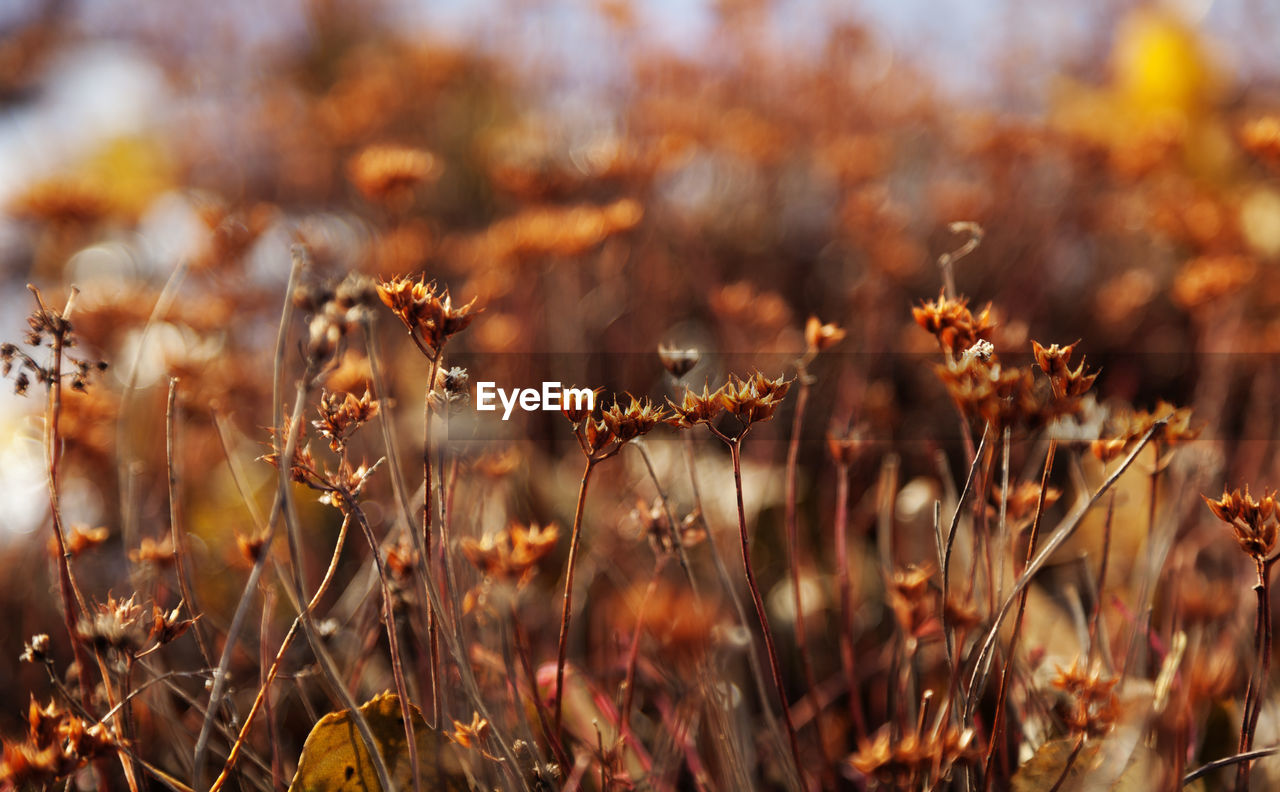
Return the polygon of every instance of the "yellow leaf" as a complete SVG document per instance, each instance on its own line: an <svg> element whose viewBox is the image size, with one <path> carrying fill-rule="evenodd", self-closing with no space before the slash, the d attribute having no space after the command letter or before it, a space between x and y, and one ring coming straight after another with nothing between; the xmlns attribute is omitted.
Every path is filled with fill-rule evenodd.
<svg viewBox="0 0 1280 792"><path fill-rule="evenodd" d="M315 724L304 745L296 774L288 792L381 792L381 788L370 756L349 712L341 711L327 714ZM412 789L411 767L399 698L395 693L384 692L358 708L369 725L396 790ZM453 745L442 735L428 727L419 709L411 704L410 709L418 755L422 790L461 791L470 789L465 771Z"/></svg>

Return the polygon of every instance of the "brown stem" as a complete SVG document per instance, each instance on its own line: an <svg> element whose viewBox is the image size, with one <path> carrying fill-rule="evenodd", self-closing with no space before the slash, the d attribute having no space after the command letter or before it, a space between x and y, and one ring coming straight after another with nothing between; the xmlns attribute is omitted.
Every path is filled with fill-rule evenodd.
<svg viewBox="0 0 1280 792"><path fill-rule="evenodd" d="M557 658L554 716L553 722L555 734L559 734L561 729L563 680L567 654L567 645L571 611L572 589L582 521L589 479L596 463L594 458L588 457L581 480L571 537L567 566Z"/></svg>
<svg viewBox="0 0 1280 792"><path fill-rule="evenodd" d="M708 534L708 547L719 583L732 604L738 623L750 634L750 620L739 592L730 579L724 560L715 540L702 503L694 455L694 443L692 434L687 432L683 434L686 463L689 473L695 508ZM757 652L753 650L746 652L748 666L758 699L762 704L762 710L770 737L778 751L786 751L781 730L771 709L763 704L768 701L767 687Z"/></svg>
<svg viewBox="0 0 1280 792"><path fill-rule="evenodd" d="M734 473L739 525L740 541L745 573L748 585L761 627L770 664L770 668L781 704L783 718L797 775L801 777L803 786L803 764L801 760L799 746L771 630L769 625L764 601L754 574L750 558L749 538L746 523L741 470L741 442L743 434L729 441Z"/></svg>
<svg viewBox="0 0 1280 792"><path fill-rule="evenodd" d="M644 593L638 610L630 648L629 648L623 685L624 695L619 721L621 729L630 734L630 714L633 706L635 673L638 660L639 646L642 635L645 615L651 598L655 591L668 556L660 555L655 563L653 573Z"/></svg>
<svg viewBox="0 0 1280 792"><path fill-rule="evenodd" d="M78 669L81 703L86 712L92 712L93 687L88 654L76 631L76 607L87 612L87 605L75 582L70 565L70 555L66 545L60 503L60 468L62 443L60 433L62 361L66 331L60 328L51 334L51 363L46 387L47 403L44 435L47 473L47 491L57 555L56 562L65 625ZM61 322L67 321L76 293L73 289L61 314L55 314L46 306L40 293L35 287L29 286L42 312L56 315ZM110 782L101 761L94 764L98 782L106 789Z"/></svg>
<svg viewBox="0 0 1280 792"><path fill-rule="evenodd" d="M800 575L801 567L797 504L797 479L798 457L803 419L809 396L811 381L801 360L797 373L798 389L796 407L793 419L785 469L785 528L787 551L795 610L795 627L797 647L801 663L802 673L808 691L815 694L817 687L808 643ZM834 759L829 755L823 731L821 713L816 707L813 720L818 741L826 766L834 766Z"/></svg>
<svg viewBox="0 0 1280 792"><path fill-rule="evenodd" d="M1000 746L1008 684L1014 665L1014 658L1029 594L1029 587L1024 587L1020 593L1008 651L996 700L996 708L992 723L990 740L985 763L983 789L990 789L995 754ZM1043 514L1049 478L1057 448L1057 440L1051 436L1045 459L1035 513L1030 530L1024 568L1029 566L1034 557Z"/></svg>
<svg viewBox="0 0 1280 792"><path fill-rule="evenodd" d="M1272 630L1270 608L1269 576L1271 562L1258 558L1256 562L1257 583L1254 588L1258 598L1258 614L1256 634L1256 641L1261 657L1260 666L1257 671L1256 687L1251 679L1250 687L1253 692L1251 707L1246 707L1239 753L1246 754L1252 751L1257 725L1269 680L1271 656ZM1243 792L1249 789L1250 784L1249 773L1251 761L1245 760L1238 765L1236 786L1237 792Z"/></svg>
<svg viewBox="0 0 1280 792"><path fill-rule="evenodd" d="M433 413L431 405L441 352L437 351L435 355L430 357L431 362L424 398L423 475L423 501L422 536L427 566L431 565L432 536L431 532L432 518L432 477L431 434ZM441 685L439 640L437 614L429 607L426 613L431 671L432 707L433 721L439 729L443 724L443 692ZM450 601L449 591L443 599ZM425 350L419 342L419 348ZM416 334L411 334L416 341Z"/></svg>
<svg viewBox="0 0 1280 792"><path fill-rule="evenodd" d="M861 707L860 690L856 669L852 622L853 618L852 593L848 564L847 536L849 479L849 464L838 463L837 470L836 510L834 520L834 539L837 589L839 594L840 615L837 633L840 644L841 660L848 686L850 715L855 728L855 733L860 742L866 735L866 727Z"/></svg>

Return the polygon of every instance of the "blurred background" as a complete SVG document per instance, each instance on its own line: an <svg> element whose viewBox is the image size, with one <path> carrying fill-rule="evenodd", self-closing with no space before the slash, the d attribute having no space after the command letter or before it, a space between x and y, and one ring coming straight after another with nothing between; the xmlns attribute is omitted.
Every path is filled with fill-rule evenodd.
<svg viewBox="0 0 1280 792"><path fill-rule="evenodd" d="M1231 480L1275 479L1276 353L1280 345L1280 132L1280 5L1254 0L1173 3L752 1L448 2L304 0L152 3L146 0L5 0L0 3L0 337L19 341L35 283L59 306L73 283L80 289L73 318L85 354L111 362L104 385L67 397L65 508L72 523L108 528L110 554L84 561L83 577L122 590L141 573L124 561L141 538L164 533L163 409L167 376L179 376L183 469L222 471L217 418L232 427L232 452L252 461L270 423L270 361L294 242L306 242L314 259L308 282L334 283L353 270L382 278L423 272L484 311L450 347L450 362L508 387L552 379L656 396L671 392L653 352L660 342L698 346L704 357L691 383L756 368L782 374L804 349L803 324L811 314L846 328L849 337L812 367L819 380L803 436L803 510L819 525L833 486L821 452L827 430L862 421L877 447L902 454L902 481L935 472L935 450L961 454L956 418L930 366L938 347L911 319L910 308L939 294L938 256L965 242L947 224L974 220L986 230L982 245L957 266L959 291L998 315L997 350L1012 361L1029 355L1029 341L1074 342L1102 369L1097 396L1150 408L1159 397L1194 406ZM47 515L37 397L23 398L0 393L0 541L8 565L43 559ZM548 480L520 479L511 513L563 519L580 461L567 428L554 416L452 433L518 444ZM230 481L219 471L183 485L190 528L212 570L237 567L232 527L245 521ZM408 438L425 375L423 360L388 314L380 342ZM4 651L58 619L43 586L0 580ZM789 412L749 451L762 466L781 462ZM369 380L368 363L352 352L327 386L358 391ZM239 573L202 584L217 613L239 594ZM0 691L33 687L10 678L21 671L3 663ZM853 491L871 490L877 470L865 465ZM757 506L776 526L776 494ZM16 727L17 711L0 713L4 732Z"/></svg>

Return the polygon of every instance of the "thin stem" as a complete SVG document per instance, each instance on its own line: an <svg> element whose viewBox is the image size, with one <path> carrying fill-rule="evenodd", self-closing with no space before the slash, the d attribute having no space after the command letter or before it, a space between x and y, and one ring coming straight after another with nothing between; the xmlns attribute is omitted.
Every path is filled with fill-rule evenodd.
<svg viewBox="0 0 1280 792"><path fill-rule="evenodd" d="M1254 588L1258 601L1258 612L1255 643L1260 653L1260 666L1256 671L1256 678L1251 678L1252 701L1247 704L1242 723L1240 754L1247 754L1252 750L1258 721L1269 680L1271 656L1272 630L1270 608L1270 592L1269 579L1271 562L1261 558L1256 558L1257 583ZM1238 765L1236 785L1238 792L1249 789L1250 760L1244 760Z"/></svg>
<svg viewBox="0 0 1280 792"><path fill-rule="evenodd" d="M860 741L866 737L866 726L861 706L860 686L857 675L853 634L853 618L852 591L848 560L848 506L850 467L847 463L837 462L836 508L833 525L837 587L840 607L837 634L840 645L841 660L848 687L850 716L855 728L855 735Z"/></svg>
<svg viewBox="0 0 1280 792"><path fill-rule="evenodd" d="M657 588L661 573L668 557L664 554L659 556L655 563L653 573L643 595L636 617L636 622L633 632L631 645L629 648L623 686L624 696L619 719L620 728L630 735L630 715L633 705L636 667L638 660L639 646L642 636L643 627L648 605Z"/></svg>
<svg viewBox="0 0 1280 792"><path fill-rule="evenodd" d="M993 719L984 772L984 789L990 789L994 758L1000 744L1008 685L1015 664L1014 659L1020 635L1030 589L1024 587L1020 593L1017 610L996 701L996 709ZM1043 468L1036 508L1030 530L1024 567L1029 566L1034 556L1045 504L1049 478L1057 448L1057 439L1051 436Z"/></svg>
<svg viewBox="0 0 1280 792"><path fill-rule="evenodd" d="M811 693L817 690L807 635L803 591L800 574L801 568L797 500L797 479L798 457L803 420L812 381L806 370L804 358L797 365L797 378L798 389L785 468L785 529L787 552L795 611L795 622L796 642L806 687ZM815 711L813 721L818 742L826 765L834 766L834 759L829 754L826 740L824 736L821 713L816 707L815 697Z"/></svg>
<svg viewBox="0 0 1280 792"><path fill-rule="evenodd" d="M422 459L423 463L423 496L422 537L427 566L431 565L432 535L432 457L431 453L433 412L431 404L441 353L437 350L434 355L429 355L430 364L424 398L424 423ZM441 687L438 616L429 608L426 613L430 656L433 722L439 727L443 724L443 691ZM428 352L422 344L418 343L419 349ZM418 341L416 334L410 333L414 340Z"/></svg>
<svg viewBox="0 0 1280 792"><path fill-rule="evenodd" d="M984 687L990 670L993 649L1004 620L1013 606L1015 598L1019 596L1052 555L1079 529L1085 515L1115 483L1132 464L1157 432L1162 431L1169 421L1167 417L1155 421L1120 465L1089 498L1071 513L1048 539L1015 582L1011 592L998 609L982 643L971 675L963 715L965 720L971 717Z"/></svg>
<svg viewBox="0 0 1280 792"><path fill-rule="evenodd" d="M672 542L676 550L678 559L693 592L695 601L701 602L701 597L698 585L692 573L679 524L676 519L668 497L658 477L647 447L642 438L637 437L631 442L640 452L664 510L670 529Z"/></svg>
<svg viewBox="0 0 1280 792"><path fill-rule="evenodd" d="M754 574L750 558L749 538L746 523L741 470L741 442L743 434L729 441L734 473L742 556L746 578L762 631L774 681L781 704L783 718L797 775L803 779L802 762L795 728L787 699L779 662L767 616L764 601Z"/></svg>
<svg viewBox="0 0 1280 792"><path fill-rule="evenodd" d="M706 513L703 507L694 456L694 443L692 433L684 432L685 458L689 473L695 508L707 531L709 549L719 582L732 604L739 624L750 634L750 621L739 592L732 582L710 526L706 519ZM769 699L766 682L757 653L753 650L745 653L757 696L762 705L762 713L765 719L768 733L775 744L775 749L781 752L786 750L781 730L771 709L765 704Z"/></svg>
<svg viewBox="0 0 1280 792"><path fill-rule="evenodd" d="M567 568L558 646L554 714L553 724L555 733L560 735L562 716L562 699L564 672L567 655L567 644L571 613L572 588L580 537L581 525L588 485L596 460L588 456L581 480L571 537Z"/></svg>

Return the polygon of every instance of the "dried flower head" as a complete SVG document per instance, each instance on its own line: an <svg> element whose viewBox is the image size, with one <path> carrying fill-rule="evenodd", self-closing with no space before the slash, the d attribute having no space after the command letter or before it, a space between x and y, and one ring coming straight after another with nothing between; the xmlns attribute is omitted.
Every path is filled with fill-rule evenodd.
<svg viewBox="0 0 1280 792"><path fill-rule="evenodd" d="M1275 547L1277 535L1276 512L1276 495L1275 491L1265 492L1261 500L1254 500L1246 486L1243 493L1238 489L1229 493L1225 491L1219 500L1213 500L1201 495L1214 515L1231 527L1237 541L1244 552L1259 562L1270 556Z"/></svg>
<svg viewBox="0 0 1280 792"><path fill-rule="evenodd" d="M862 427L847 428L838 433L834 430L829 432L826 437L828 451L835 462L840 465L847 466L852 465L869 443Z"/></svg>
<svg viewBox="0 0 1280 792"><path fill-rule="evenodd" d="M109 538L109 530L105 527L91 527L78 523L71 526L64 539L66 553L73 557L77 557L87 550L98 547ZM56 556L59 552L56 538L51 538L48 544L49 553Z"/></svg>
<svg viewBox="0 0 1280 792"><path fill-rule="evenodd" d="M487 535L478 541L469 537L462 538L460 545L463 554L483 575L522 585L527 582L536 570L536 565L553 551L559 537L559 528L554 525L543 526L533 523L528 525L514 524L506 530Z"/></svg>
<svg viewBox="0 0 1280 792"><path fill-rule="evenodd" d="M685 376L699 362L700 354L696 348L683 348L669 347L665 345L658 345L658 355L663 366L674 378L679 379Z"/></svg>
<svg viewBox="0 0 1280 792"><path fill-rule="evenodd" d="M175 640L182 635L193 625L199 617L182 620L181 615L182 603L167 613L158 606L153 604L153 616L150 637L159 645L165 645Z"/></svg>
<svg viewBox="0 0 1280 792"><path fill-rule="evenodd" d="M32 636L30 640L24 644L24 649L19 658L21 662L44 663L51 660L49 655L50 639L49 634L37 634Z"/></svg>
<svg viewBox="0 0 1280 792"><path fill-rule="evenodd" d="M378 414L379 410L379 401L373 400L367 388L362 397L356 398L352 393L332 393L322 392L318 409L319 419L311 423L322 436L328 439L330 447L334 452L339 452L344 448L351 434Z"/></svg>
<svg viewBox="0 0 1280 792"><path fill-rule="evenodd" d="M175 553L171 536L167 535L159 542L150 537L143 537L138 548L129 551L129 559L135 563L154 565L158 567L167 567L173 565L175 561Z"/></svg>
<svg viewBox="0 0 1280 792"><path fill-rule="evenodd" d="M402 146L386 145L372 145L366 147L351 159L348 165L348 173L352 182L361 193L370 200L392 204L402 203L411 197L414 189L436 176L438 172L437 160L432 154L424 150Z"/></svg>
<svg viewBox="0 0 1280 792"><path fill-rule="evenodd" d="M937 617L938 606L936 592L929 586L936 569L932 562L921 565L914 564L895 570L888 584L888 601L902 631L910 639L920 639L932 634L940 627Z"/></svg>
<svg viewBox="0 0 1280 792"><path fill-rule="evenodd" d="M1100 662L1086 669L1082 667L1078 658L1068 669L1058 668L1058 674L1049 682L1053 687L1066 693L1067 700L1060 713L1072 736L1097 737L1109 732L1119 716L1119 702L1114 690L1120 679L1103 675Z"/></svg>
<svg viewBox="0 0 1280 792"><path fill-rule="evenodd" d="M700 543L707 536L698 513L689 513L678 525L679 537L674 534L667 510L663 505L661 498L656 498L651 504L639 500L631 514L639 524L644 534L648 536L649 541L655 552L661 555L675 552L681 546L688 548Z"/></svg>
<svg viewBox="0 0 1280 792"><path fill-rule="evenodd" d="M77 628L78 638L101 652L108 649L132 655L145 644L146 634L142 619L142 608L135 603L135 594L124 600L118 600L109 594L106 603L97 603L96 608L82 615Z"/></svg>
<svg viewBox="0 0 1280 792"><path fill-rule="evenodd" d="M688 428L698 424L710 423L723 411L724 406L719 397L721 391L709 392L706 382L700 395L687 387L680 405L667 400L668 405L674 414L666 422L677 428Z"/></svg>
<svg viewBox="0 0 1280 792"><path fill-rule="evenodd" d="M970 310L967 298L950 298L942 291L936 301L925 302L920 306L912 309L913 318L919 326L935 336L943 350L951 354L955 354L970 347L979 340L989 340L995 326L990 304L975 317Z"/></svg>
<svg viewBox="0 0 1280 792"><path fill-rule="evenodd" d="M743 381L735 375L730 375L730 379L718 392L719 399L725 410L734 416L745 428L756 423L772 419L776 409L790 388L791 381L784 380L782 376L771 380L758 371L752 376Z"/></svg>
<svg viewBox="0 0 1280 792"><path fill-rule="evenodd" d="M625 410L618 401L602 413L602 420L616 439L620 442L626 442L648 433L660 422L669 417L666 408L654 404L647 398L639 400L627 393L630 401Z"/></svg>
<svg viewBox="0 0 1280 792"><path fill-rule="evenodd" d="M1047 348L1032 340L1034 356L1041 370L1049 377L1054 389L1054 393L1060 398L1073 398L1081 396L1088 391L1098 376L1098 372L1085 373L1085 362L1083 357L1074 371L1068 365L1079 341L1075 342L1064 347L1054 344Z"/></svg>
<svg viewBox="0 0 1280 792"><path fill-rule="evenodd" d="M414 339L425 346L424 352L434 357L450 337L467 328L477 315L473 309L475 299L460 307L454 307L448 290L438 291L435 282L427 283L424 275L416 283L403 275L377 284L378 295L407 328Z"/></svg>
<svg viewBox="0 0 1280 792"><path fill-rule="evenodd" d="M813 355L834 345L843 339L847 332L833 323L824 323L815 316L810 315L805 327L805 338L808 351Z"/></svg>
<svg viewBox="0 0 1280 792"><path fill-rule="evenodd" d="M595 405L599 403L599 398L604 390L603 386L591 390L590 398L574 397L567 391L563 394L561 406L562 414L576 427L592 414Z"/></svg>

